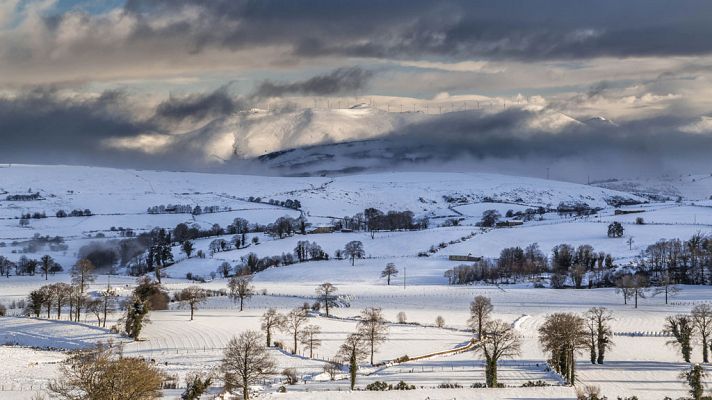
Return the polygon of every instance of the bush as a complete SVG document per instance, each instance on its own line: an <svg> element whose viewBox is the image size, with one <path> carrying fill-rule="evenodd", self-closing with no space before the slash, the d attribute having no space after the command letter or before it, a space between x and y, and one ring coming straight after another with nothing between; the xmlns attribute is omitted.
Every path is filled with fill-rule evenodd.
<svg viewBox="0 0 712 400"><path fill-rule="evenodd" d="M376 381L366 386L366 390L371 391L385 391L390 389L388 384L386 382L380 381Z"/></svg>
<svg viewBox="0 0 712 400"><path fill-rule="evenodd" d="M7 315L7 309L5 305L0 303L0 317L3 317Z"/></svg>
<svg viewBox="0 0 712 400"><path fill-rule="evenodd" d="M485 388L487 387L486 384L478 382L471 384L470 387L471 388Z"/></svg>
<svg viewBox="0 0 712 400"><path fill-rule="evenodd" d="M551 386L550 384L546 382L541 380L536 380L538 381L527 381L526 383L522 384L522 387L542 387Z"/></svg>
<svg viewBox="0 0 712 400"><path fill-rule="evenodd" d="M284 386L280 386L277 391L279 393L286 393L287 391L286 387Z"/></svg>
<svg viewBox="0 0 712 400"><path fill-rule="evenodd" d="M403 381L401 380L398 384L392 387L392 390L415 390L415 385L409 385Z"/></svg>
<svg viewBox="0 0 712 400"><path fill-rule="evenodd" d="M462 388L462 385L455 383L446 382L438 385L438 388L452 389L453 388Z"/></svg>
<svg viewBox="0 0 712 400"><path fill-rule="evenodd" d="M643 218L642 217L638 217L635 219L635 223L638 225L644 225L645 223Z"/></svg>
<svg viewBox="0 0 712 400"><path fill-rule="evenodd" d="M403 355L403 356L396 358L395 361L397 363L401 363L409 361L409 356L407 355Z"/></svg>
<svg viewBox="0 0 712 400"><path fill-rule="evenodd" d="M407 321L407 317L405 313L405 312L400 311L397 315L397 320L399 324L405 324Z"/></svg>
<svg viewBox="0 0 712 400"><path fill-rule="evenodd" d="M282 375L285 377L286 381L289 385L293 385L297 383L298 382L298 378L296 373L296 369L292 368L286 368L282 371Z"/></svg>

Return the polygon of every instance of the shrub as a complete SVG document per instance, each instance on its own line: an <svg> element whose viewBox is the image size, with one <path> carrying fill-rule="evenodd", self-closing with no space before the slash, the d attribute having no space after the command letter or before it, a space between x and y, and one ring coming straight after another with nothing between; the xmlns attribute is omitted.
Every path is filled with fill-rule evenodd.
<svg viewBox="0 0 712 400"><path fill-rule="evenodd" d="M401 380L398 384L392 387L392 390L415 390L415 385L409 385L403 381Z"/></svg>
<svg viewBox="0 0 712 400"><path fill-rule="evenodd" d="M471 384L470 387L471 388L485 388L487 387L486 384L478 382Z"/></svg>
<svg viewBox="0 0 712 400"><path fill-rule="evenodd" d="M446 382L438 385L438 388L443 388L447 389L456 388L462 388L462 385L455 383Z"/></svg>
<svg viewBox="0 0 712 400"><path fill-rule="evenodd" d="M381 381L376 381L372 383L371 383L366 386L366 390L371 391L385 391L390 389L389 385L385 382Z"/></svg>
<svg viewBox="0 0 712 400"><path fill-rule="evenodd" d="M541 380L536 380L538 381L527 381L526 383L522 384L522 387L542 387L551 386L550 384L546 382Z"/></svg>
<svg viewBox="0 0 712 400"><path fill-rule="evenodd" d="M397 320L399 324L405 324L407 321L407 317L405 313L405 312L400 311L397 315Z"/></svg>
<svg viewBox="0 0 712 400"><path fill-rule="evenodd" d="M297 383L298 382L298 378L296 373L296 369L292 368L286 368L282 371L282 375L285 377L286 381L289 385L293 385Z"/></svg>
<svg viewBox="0 0 712 400"><path fill-rule="evenodd" d="M643 218L642 217L638 217L635 219L635 223L638 225L644 225L645 223Z"/></svg>
<svg viewBox="0 0 712 400"><path fill-rule="evenodd" d="M397 363L401 363L409 361L409 356L407 355L403 355L403 356L396 358L395 361Z"/></svg>
<svg viewBox="0 0 712 400"><path fill-rule="evenodd" d="M0 317L3 317L7 315L7 309L5 305L0 303Z"/></svg>

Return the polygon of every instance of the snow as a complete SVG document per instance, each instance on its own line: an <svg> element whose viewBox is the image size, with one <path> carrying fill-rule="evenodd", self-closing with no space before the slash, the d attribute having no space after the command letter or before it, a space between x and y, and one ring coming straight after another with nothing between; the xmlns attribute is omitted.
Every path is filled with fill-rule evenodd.
<svg viewBox="0 0 712 400"><path fill-rule="evenodd" d="M9 308L9 316L0 318L0 356L6 363L0 370L0 398L29 398L58 374L57 368L68 350L91 347L100 341L122 342L125 354L154 360L165 371L180 378L191 372L216 370L228 340L244 330L259 329L261 314L270 307L283 312L315 301L315 286L328 280L337 286L341 306L333 310L333 318L311 315L309 323L321 326L323 343L313 358L270 349L280 369L293 366L302 380L285 394L274 393L282 383L276 374L261 385L267 399L326 399L333 398L384 399L396 397L406 399L575 399L575 388L560 386L560 379L545 367L547 357L539 347L537 329L552 312L584 312L592 306L608 307L614 314L614 344L603 365L591 365L583 353L578 357L579 385L597 385L608 398L637 395L641 400L687 395L678 375L686 366L661 333L666 315L688 312L695 303L712 302L710 288L686 286L667 306L661 296L641 299L638 310L625 304L613 288L570 290L537 289L527 282L513 285L448 286L444 272L462 263L448 260L449 254L497 257L503 248L537 243L546 254L557 244L589 244L625 263L661 238L682 238L712 231L712 205L701 196L706 180L691 178L674 187L686 197L679 202L657 201L622 208L645 212L618 216L608 202L613 196L643 201L636 195L598 187L537 179L478 173L385 173L330 177L293 178L155 171L135 171L87 167L14 165L0 170L0 254L16 261L22 254L22 242L36 234L64 236L68 247L66 251L41 250L29 257L50 254L67 268L76 260L79 248L89 242L120 238L112 226L143 230L159 226L170 228L182 222L208 227L215 223L225 226L238 217L266 225L281 216L304 216L316 226L373 207L383 210L412 210L417 217L430 217L431 224L428 230L366 233L358 232L300 235L279 239L255 232L261 244L187 260L177 247L173 249L177 263L165 269L164 285L171 293L196 283L183 278L189 273L207 278L202 287L215 290L226 289L227 280L210 276L223 260L235 264L252 251L262 258L292 252L298 240L314 241L331 255L351 240L362 240L367 255L365 259L313 261L268 269L253 276L257 295L246 301L243 313L226 297L212 297L196 311L195 321L188 321L188 310L173 302L168 310L153 312L139 342L131 342L108 329L119 322L120 313L111 314L106 328L99 328L91 314L80 322L52 319L22 317L19 308ZM379 380L395 383L401 380L417 386L418 390L394 393L350 392L344 375L334 382L324 378L322 366L333 357L345 337L357 329L358 316L365 307L381 307L389 325L389 339L375 353L375 362L388 362L404 355L417 356L456 348L473 338L466 325L470 302L475 295L487 295L494 303L494 317L511 323L524 342L521 355L500 363L500 381L509 387L501 389L469 389L470 384L484 382L482 357L474 351L376 367L362 363L357 387ZM484 229L474 226L485 209L520 211L541 206L554 208L561 202L584 202L603 209L595 216L577 217L549 213L514 228ZM67 272L49 276L0 277L0 303L10 306L44 284L71 280ZM168 203L227 207L232 210L211 214L146 214L147 207ZM51 217L58 209L90 208L97 216L32 220L29 227L21 228L16 217L25 212L44 211ZM110 281L123 297L133 289L135 278L123 275L100 275L87 291L101 291ZM302 211L246 200L251 196L280 200L299 199ZM40 192L43 201L5 201L5 195ZM607 225L614 220L624 224L624 238L607 238ZM380 273L389 261L401 271L388 286ZM542 380L554 386L521 388L523 382ZM462 218L461 226L439 227L448 218ZM194 241L196 249L206 250L213 237ZM416 256L441 243L447 244L429 257ZM341 117L368 118L359 107ZM463 385L464 389L437 389L438 385L449 382ZM291 347L289 335L277 332L275 339ZM399 311L406 313L409 324L395 324ZM445 318L445 328L434 326L437 315ZM700 348L695 346L693 362L701 361ZM664 187L672 182L661 180L648 187ZM165 392L166 398L175 398L181 390ZM627 190L626 185L606 185ZM646 224L634 223L641 216Z"/></svg>

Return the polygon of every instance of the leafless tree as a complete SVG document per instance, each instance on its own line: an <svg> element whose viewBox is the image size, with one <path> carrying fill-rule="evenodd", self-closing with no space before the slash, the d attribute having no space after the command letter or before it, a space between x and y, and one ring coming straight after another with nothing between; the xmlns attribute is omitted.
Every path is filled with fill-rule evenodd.
<svg viewBox="0 0 712 400"><path fill-rule="evenodd" d="M316 290L317 297L319 302L324 305L325 311L327 318L329 315L329 308L336 305L336 297L334 293L338 290L336 286L328 282L325 282L317 287Z"/></svg>
<svg viewBox="0 0 712 400"><path fill-rule="evenodd" d="M63 307L66 303L68 299L72 296L72 289L70 285L65 283L56 283L49 286L57 309L57 319L61 319L61 312Z"/></svg>
<svg viewBox="0 0 712 400"><path fill-rule="evenodd" d="M383 316L381 308L366 308L361 314L361 320L358 324L358 329L369 348L370 354L370 362L372 366L374 363L374 353L377 347L386 340L388 329L386 321Z"/></svg>
<svg viewBox="0 0 712 400"><path fill-rule="evenodd" d="M75 352L64 361L60 369L61 378L51 382L48 388L53 397L66 400L77 400L81 399L92 400L104 399L119 400L150 400L160 398L163 375L158 369L140 358L118 356L111 348L100 345L95 349Z"/></svg>
<svg viewBox="0 0 712 400"><path fill-rule="evenodd" d="M341 368L339 363L334 362L329 362L324 365L323 370L329 377L331 381L335 380L337 375L341 372Z"/></svg>
<svg viewBox="0 0 712 400"><path fill-rule="evenodd" d="M627 300L633 298L635 302L635 308L638 308L638 298L646 298L649 290L649 281L644 275L640 274L634 275L625 275L616 280L616 291L623 294L624 300L624 304L627 304Z"/></svg>
<svg viewBox="0 0 712 400"><path fill-rule="evenodd" d="M361 258L365 257L365 252L362 241L351 241L345 245L344 251L344 255L348 258L350 258L352 262L352 266L355 265L355 258Z"/></svg>
<svg viewBox="0 0 712 400"><path fill-rule="evenodd" d="M240 276L238 277L233 277L228 281L229 295L231 299L235 302L239 299L240 303L240 311L243 311L243 306L244 300L249 298L253 296L255 292L254 287L251 283L251 278L246 276Z"/></svg>
<svg viewBox="0 0 712 400"><path fill-rule="evenodd" d="M443 328L445 324L445 321L443 317L441 316L437 316L435 322L436 326L439 328Z"/></svg>
<svg viewBox="0 0 712 400"><path fill-rule="evenodd" d="M196 285L192 285L181 290L180 295L180 301L184 304L188 306L190 310L190 319L192 322L194 315L194 311L197 310L199 305L207 300L207 291L204 289Z"/></svg>
<svg viewBox="0 0 712 400"><path fill-rule="evenodd" d="M274 308L269 308L262 316L262 320L261 327L265 334L266 338L266 346L269 347L271 346L271 339L272 333L275 329L279 330L283 330L286 324L286 320L285 316L277 312Z"/></svg>
<svg viewBox="0 0 712 400"><path fill-rule="evenodd" d="M85 291L87 285L95 280L94 270L95 268L91 261L87 259L81 259L71 268L72 283L76 285L78 289L76 300L76 311L75 320L79 321Z"/></svg>
<svg viewBox="0 0 712 400"><path fill-rule="evenodd" d="M303 308L299 307L292 310L288 313L286 317L285 328L288 333L292 335L293 341L293 353L297 354L298 347L297 347L299 335L301 334L303 325L307 322L307 314Z"/></svg>
<svg viewBox="0 0 712 400"><path fill-rule="evenodd" d="M275 368L275 362L268 352L266 347L262 345L264 338L259 332L249 330L243 332L238 336L230 340L225 351L221 366L221 370L224 376L225 385L227 390L231 392L234 388L242 388L243 400L249 400L250 393L249 386L256 383L261 379L273 373Z"/></svg>
<svg viewBox="0 0 712 400"><path fill-rule="evenodd" d="M478 334L478 338L483 338L483 327L485 323L489 318L490 315L493 310L493 307L489 298L478 294L470 304L470 317L467 324Z"/></svg>
<svg viewBox="0 0 712 400"><path fill-rule="evenodd" d="M85 308L87 313L91 313L97 318L97 322L98 326L101 326L102 319L101 319L103 304L102 300L98 298L89 298L85 303Z"/></svg>
<svg viewBox="0 0 712 400"><path fill-rule="evenodd" d="M394 263L388 263L383 271L382 271L381 275L382 279L383 277L387 278L387 285L390 285L391 279L393 277L397 276L399 272Z"/></svg>
<svg viewBox="0 0 712 400"><path fill-rule="evenodd" d="M321 340L318 338L321 333L321 328L317 325L307 325L302 331L300 335L300 342L304 345L305 349L309 351L309 358L313 358L313 351L321 345Z"/></svg>
<svg viewBox="0 0 712 400"><path fill-rule="evenodd" d="M656 296L660 294L665 294L665 304L668 304L669 298L674 296L678 294L681 290L679 286L675 285L673 281L668 272L664 272L662 276L656 283L655 288L653 292L653 296Z"/></svg>
<svg viewBox="0 0 712 400"><path fill-rule="evenodd" d="M44 255L40 260L40 269L43 273L45 276L45 280L48 280L48 275L55 263L54 259L52 257L48 255Z"/></svg>
<svg viewBox="0 0 712 400"><path fill-rule="evenodd" d="M487 387L498 387L497 374L497 362L502 358L507 358L517 356L520 352L521 341L512 328L511 325L500 320L491 320L486 322L483 328L483 336L477 349L480 352L484 355L486 363L486 371L485 369Z"/></svg>
<svg viewBox="0 0 712 400"><path fill-rule="evenodd" d="M577 352L588 347L588 341L589 334L583 318L573 313L556 313L547 316L545 322L539 329L539 341L544 351L551 354L551 358L549 361L557 372L564 376L567 382L571 384L575 383L575 356Z"/></svg>

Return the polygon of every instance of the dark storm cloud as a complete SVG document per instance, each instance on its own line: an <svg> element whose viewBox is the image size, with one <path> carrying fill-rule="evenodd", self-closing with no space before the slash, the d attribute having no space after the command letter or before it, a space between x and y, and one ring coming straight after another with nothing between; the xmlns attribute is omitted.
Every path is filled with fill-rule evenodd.
<svg viewBox="0 0 712 400"><path fill-rule="evenodd" d="M245 1L223 0L200 2L184 0L128 0L124 11L140 19L134 35L135 40L182 38L190 52L215 47L238 49L269 45L288 46L298 56L354 56L393 59L440 56L456 59L478 58L525 59L570 59L609 56L615 57L706 54L712 52L712 25L708 22L712 11L712 2L701 0L682 0L673 2L662 0L604 0L592 2L574 2L566 0L536 0L525 2L513 0L435 2L426 0L354 2L318 0L292 1L280 0ZM149 21L163 15L176 15L185 8L199 13L199 18L178 20L155 27Z"/></svg>
<svg viewBox="0 0 712 400"><path fill-rule="evenodd" d="M193 94L181 97L172 96L157 106L155 118L169 122L181 122L186 121L193 122L203 120L207 118L214 118L228 115L243 108L244 104L238 99L229 93L229 86L224 86L212 92Z"/></svg>
<svg viewBox="0 0 712 400"><path fill-rule="evenodd" d="M355 92L364 88L373 75L373 72L357 67L339 68L327 74L313 77L303 81L285 84L267 81L259 85L253 94L254 97L279 97L285 95L312 95L323 96L336 95Z"/></svg>
<svg viewBox="0 0 712 400"><path fill-rule="evenodd" d="M134 120L125 108L125 94L119 91L107 91L92 99L61 97L55 88L33 88L14 97L0 97L0 138L2 142L0 149L0 157L8 161L40 160L44 159L49 162L70 161L85 158L90 158L101 150L98 144L102 139L130 137L150 128L147 124Z"/></svg>
<svg viewBox="0 0 712 400"><path fill-rule="evenodd" d="M425 151L438 163L460 159L487 161L504 161L520 167L519 173L526 173L526 169L534 167L540 169L545 165L567 162L578 167L577 171L567 171L572 174L584 171L594 171L602 178L627 174L642 174L650 176L671 171L707 171L709 167L708 154L712 144L712 134L693 134L680 131L680 127L690 123L689 119L667 116L644 119L620 124L594 119L578 124L572 124L557 133L548 132L532 128L530 122L537 118L537 113L513 109L494 114L481 115L472 111L447 114L394 132L385 139L390 150L402 152L395 159L407 160L412 152Z"/></svg>

